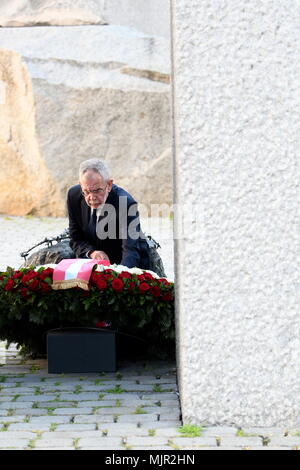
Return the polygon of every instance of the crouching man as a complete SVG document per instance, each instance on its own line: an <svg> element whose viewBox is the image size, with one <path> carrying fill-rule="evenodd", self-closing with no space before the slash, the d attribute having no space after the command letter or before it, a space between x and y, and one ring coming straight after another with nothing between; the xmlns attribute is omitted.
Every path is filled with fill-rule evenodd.
<svg viewBox="0 0 300 470"><path fill-rule="evenodd" d="M149 269L149 247L141 230L138 211L136 202L130 194L120 187L113 183L106 165L103 161L94 158L81 163L79 170L79 183L68 190L67 203L69 219L70 245L77 258L86 258L107 260L111 263L121 264L130 267L138 267L144 269Z"/></svg>

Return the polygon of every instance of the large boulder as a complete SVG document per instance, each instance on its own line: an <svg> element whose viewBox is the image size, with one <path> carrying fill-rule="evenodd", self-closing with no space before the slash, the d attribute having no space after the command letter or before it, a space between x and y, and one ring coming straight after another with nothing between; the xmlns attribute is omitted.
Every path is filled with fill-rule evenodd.
<svg viewBox="0 0 300 470"><path fill-rule="evenodd" d="M0 180L0 212L5 212L14 215L30 214L51 215L58 216L64 214L64 207L57 190L57 186L50 174L41 156L35 126L35 107L30 77L21 61L19 54L6 50L0 49L0 76L1 90L0 113L0 163L1 167Z"/></svg>
<svg viewBox="0 0 300 470"><path fill-rule="evenodd" d="M106 159L110 165L115 182L132 193L137 200L146 204L172 202L171 159L169 150L171 141L170 116L170 85L169 42L161 37L151 37L135 30L120 26L79 26L69 27L0 28L0 43L19 52L32 80L36 111L36 129L42 157L60 191L56 204L64 203L67 188L77 182L79 162L87 158L98 157Z"/></svg>
<svg viewBox="0 0 300 470"><path fill-rule="evenodd" d="M90 24L114 24L126 26L137 29L148 34L169 37L170 12L169 11L169 0L53 0L1 0L0 9L0 26L18 27L23 26L36 26L51 25L64 26Z"/></svg>

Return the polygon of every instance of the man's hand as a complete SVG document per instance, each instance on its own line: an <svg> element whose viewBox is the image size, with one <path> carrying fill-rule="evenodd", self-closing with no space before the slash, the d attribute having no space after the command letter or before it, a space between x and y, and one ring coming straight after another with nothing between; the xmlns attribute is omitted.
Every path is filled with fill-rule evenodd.
<svg viewBox="0 0 300 470"><path fill-rule="evenodd" d="M109 258L105 252L103 251L92 251L89 256L91 259L106 260L110 262Z"/></svg>

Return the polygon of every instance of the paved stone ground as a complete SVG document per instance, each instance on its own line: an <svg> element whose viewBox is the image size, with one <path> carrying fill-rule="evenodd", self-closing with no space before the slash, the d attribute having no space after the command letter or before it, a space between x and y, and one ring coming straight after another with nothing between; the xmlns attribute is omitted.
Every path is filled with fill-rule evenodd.
<svg viewBox="0 0 300 470"><path fill-rule="evenodd" d="M295 429L273 428L256 428L242 429L226 426L203 426L200 437L186 437L178 430L182 424L180 418L180 406L177 388L175 364L160 362L121 364L116 373L86 374L47 374L47 360L24 360L12 346L7 352L2 345L0 352L0 449L55 450L63 449L78 450L82 449L123 450L204 450L251 449L268 450L281 449L285 450L300 449L300 431Z"/></svg>
<svg viewBox="0 0 300 470"><path fill-rule="evenodd" d="M203 426L200 437L185 437L180 431L180 406L176 378L176 365L163 362L120 364L117 373L97 374L74 374L62 375L48 374L46 360L24 360L13 346L7 351L0 346L0 449L25 449L78 450L76 449L137 450L143 449L154 450L192 449L204 450L251 449L255 450L300 449L300 429L270 428L248 428L240 429L234 426ZM61 233L67 225L66 219L0 216L0 270L8 266L19 267L22 261L19 253L45 237ZM152 220L149 232L161 243L162 249L161 253L168 277L173 279L173 244L167 226L158 230Z"/></svg>

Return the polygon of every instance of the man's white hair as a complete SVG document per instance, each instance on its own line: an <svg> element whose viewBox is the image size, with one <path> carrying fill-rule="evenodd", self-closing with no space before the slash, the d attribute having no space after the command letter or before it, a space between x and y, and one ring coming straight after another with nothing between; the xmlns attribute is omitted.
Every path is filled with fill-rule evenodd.
<svg viewBox="0 0 300 470"><path fill-rule="evenodd" d="M79 169L79 178L88 171L90 170L94 171L102 176L105 181L108 181L110 178L110 173L107 164L103 161L99 159L95 158L91 158L93 159L86 160L81 163Z"/></svg>

